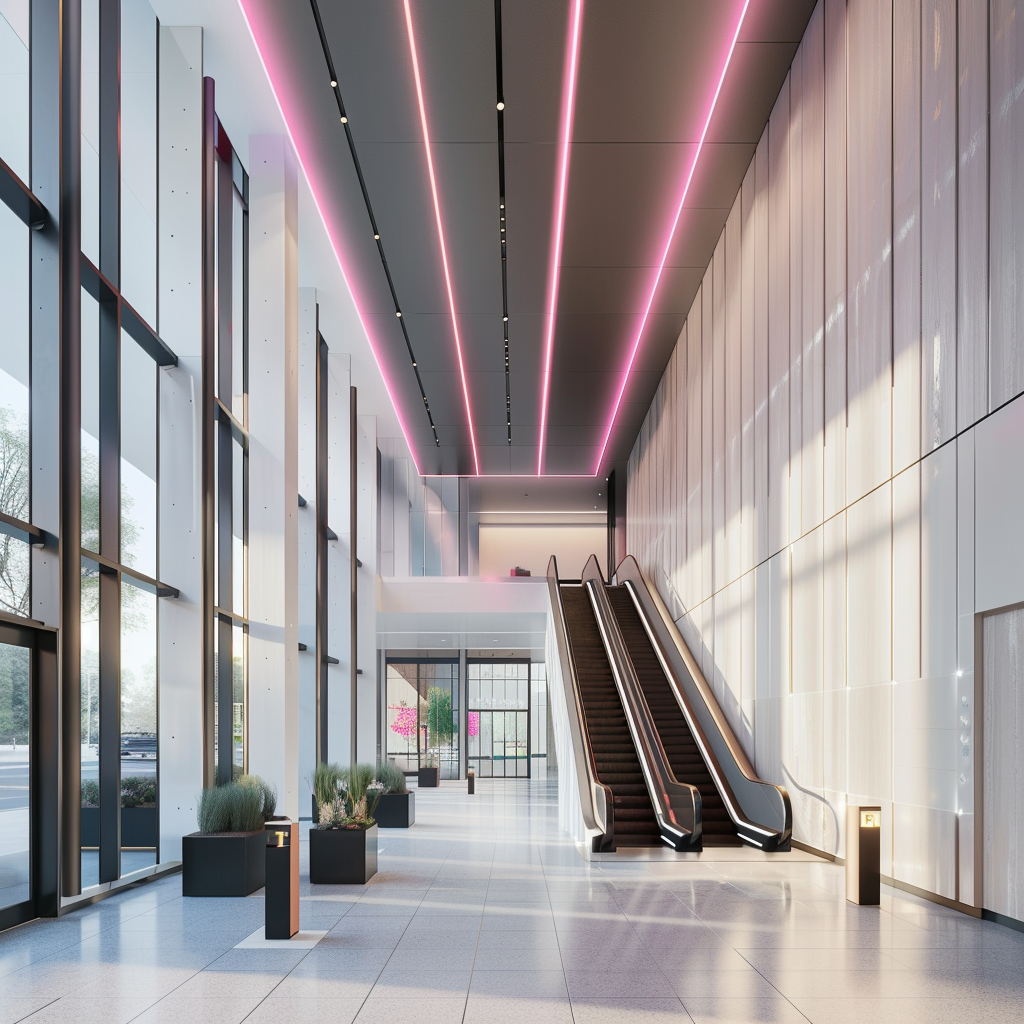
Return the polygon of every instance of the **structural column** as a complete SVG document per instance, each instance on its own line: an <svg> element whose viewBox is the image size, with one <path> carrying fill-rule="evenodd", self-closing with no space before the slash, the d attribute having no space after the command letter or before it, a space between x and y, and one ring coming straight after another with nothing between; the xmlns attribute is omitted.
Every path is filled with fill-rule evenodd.
<svg viewBox="0 0 1024 1024"><path fill-rule="evenodd" d="M298 561L298 339L299 331L297 166L289 141L281 136L250 137L250 308L249 365L250 480L249 503L249 770L277 785L280 810L294 820L299 816Z"/></svg>
<svg viewBox="0 0 1024 1024"><path fill-rule="evenodd" d="M179 599L157 601L159 675L160 863L181 860L181 837L196 829L196 800L204 785L203 644L203 576L202 483L197 470L203 438L202 363L203 303L202 276L195 271L203 259L202 202L203 152L203 37L201 27L161 27L159 38L159 208L161 212L158 232L160 335L178 356L178 365L160 371L159 438L159 559L161 579L179 591Z"/></svg>

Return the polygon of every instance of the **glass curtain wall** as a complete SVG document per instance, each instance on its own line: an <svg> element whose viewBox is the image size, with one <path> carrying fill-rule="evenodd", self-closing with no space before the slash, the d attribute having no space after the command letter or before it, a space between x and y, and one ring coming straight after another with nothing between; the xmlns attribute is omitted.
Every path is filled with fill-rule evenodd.
<svg viewBox="0 0 1024 1024"><path fill-rule="evenodd" d="M247 763L248 527L249 439L248 402L248 178L222 125L214 118L215 139L209 148L214 185L208 219L213 228L215 272L210 300L213 311L213 377L214 385L213 430L214 565L209 567L214 579L213 668L212 686L214 779L221 784L245 772Z"/></svg>
<svg viewBox="0 0 1024 1024"><path fill-rule="evenodd" d="M467 721L468 767L481 777L530 778L530 760L531 666L528 660L500 661L488 659L467 662L468 686Z"/></svg>
<svg viewBox="0 0 1024 1024"><path fill-rule="evenodd" d="M459 726L459 665L457 659L389 659L386 666L386 700L387 732L386 757L406 773L415 773L419 768L434 765L440 767L440 779L458 779L460 747Z"/></svg>
<svg viewBox="0 0 1024 1024"><path fill-rule="evenodd" d="M159 769L158 728L157 599L175 592L159 582L158 539L158 490L159 368L176 364L175 356L160 339L157 300L157 19L147 0L82 0L82 106L81 481L82 604L81 612L81 887L115 880L155 864L158 858Z"/></svg>

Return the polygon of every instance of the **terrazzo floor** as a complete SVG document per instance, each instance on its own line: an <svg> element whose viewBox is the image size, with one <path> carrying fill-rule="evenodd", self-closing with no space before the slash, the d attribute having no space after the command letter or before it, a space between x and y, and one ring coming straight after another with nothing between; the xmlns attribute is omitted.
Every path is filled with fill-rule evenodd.
<svg viewBox="0 0 1024 1024"><path fill-rule="evenodd" d="M380 873L366 886L310 887L303 865L301 928L327 932L311 949L235 948L263 924L263 899L182 899L178 874L134 889L59 919L40 921L0 934L0 1023L152 1024L261 1022L359 1024L612 1024L640 1022L870 1024L1024 1021L1024 934L962 915L885 887L881 908L857 908L844 899L842 868L803 854L765 856L752 850L712 851L700 857L608 860L586 864L557 830L556 789L551 781L478 781L475 797L456 782L418 793L414 829L381 831Z"/></svg>

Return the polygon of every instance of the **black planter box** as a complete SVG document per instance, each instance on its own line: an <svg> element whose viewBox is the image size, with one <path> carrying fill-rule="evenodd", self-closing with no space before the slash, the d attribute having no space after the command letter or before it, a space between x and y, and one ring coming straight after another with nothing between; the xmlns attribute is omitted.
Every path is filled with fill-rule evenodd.
<svg viewBox="0 0 1024 1024"><path fill-rule="evenodd" d="M367 829L311 829L309 833L309 872L310 882L316 884L364 884L377 873L378 857L378 826L374 825Z"/></svg>
<svg viewBox="0 0 1024 1024"><path fill-rule="evenodd" d="M205 835L196 832L182 838L182 896L213 897L247 896L265 885L265 847L267 840L266 831L247 833L221 833Z"/></svg>
<svg viewBox="0 0 1024 1024"><path fill-rule="evenodd" d="M375 809L374 816L378 826L382 828L407 828L415 823L415 797L414 792L385 794L381 796Z"/></svg>
<svg viewBox="0 0 1024 1024"><path fill-rule="evenodd" d="M418 770L418 786L421 788L430 788L439 786L439 768L432 768L420 767Z"/></svg>
<svg viewBox="0 0 1024 1024"><path fill-rule="evenodd" d="M158 844L158 812L156 807L121 808L121 847L148 848L156 848ZM86 847L99 847L100 809L96 807L81 807L81 846Z"/></svg>

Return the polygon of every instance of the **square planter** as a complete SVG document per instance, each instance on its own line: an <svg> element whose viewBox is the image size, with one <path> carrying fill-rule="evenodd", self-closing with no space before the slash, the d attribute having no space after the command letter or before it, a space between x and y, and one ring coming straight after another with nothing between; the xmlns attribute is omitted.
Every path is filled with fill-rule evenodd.
<svg viewBox="0 0 1024 1024"><path fill-rule="evenodd" d="M154 848L158 846L158 812L156 807L121 808L121 843L123 848ZM82 807L81 812L81 846L86 847L99 847L100 809L96 807Z"/></svg>
<svg viewBox="0 0 1024 1024"><path fill-rule="evenodd" d="M207 835L196 833L182 837L182 896L215 897L246 896L263 887L265 882L265 859L266 831L247 833L220 833Z"/></svg>
<svg viewBox="0 0 1024 1024"><path fill-rule="evenodd" d="M421 788L435 788L439 786L439 768L431 768L421 767L418 771L418 786Z"/></svg>
<svg viewBox="0 0 1024 1024"><path fill-rule="evenodd" d="M377 825L382 828L407 828L415 822L415 794L411 792L386 794L380 797L374 815Z"/></svg>
<svg viewBox="0 0 1024 1024"><path fill-rule="evenodd" d="M309 868L310 882L316 884L364 884L377 873L378 853L378 826L374 825L367 829L311 829L309 833Z"/></svg>

